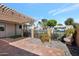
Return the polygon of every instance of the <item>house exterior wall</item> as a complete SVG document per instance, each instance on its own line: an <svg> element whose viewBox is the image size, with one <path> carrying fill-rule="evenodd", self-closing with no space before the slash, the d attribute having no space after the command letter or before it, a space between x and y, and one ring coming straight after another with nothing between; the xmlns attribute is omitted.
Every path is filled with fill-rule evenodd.
<svg viewBox="0 0 79 59"><path fill-rule="evenodd" d="M18 23L16 26L16 35L21 35L22 31L19 27Z"/></svg>
<svg viewBox="0 0 79 59"><path fill-rule="evenodd" d="M11 23L7 23L3 22L4 23L0 23L5 26L4 29L5 27L4 31L0 31L0 37L7 37L14 36L16 34L17 35L21 35L21 29L20 29L18 24L14 25L16 24ZM15 32L16 32L16 33L15 34Z"/></svg>
<svg viewBox="0 0 79 59"><path fill-rule="evenodd" d="M1 31L0 29L0 37L4 37L5 35L5 31ZM0 28L3 27L5 28L5 23L0 22Z"/></svg>
<svg viewBox="0 0 79 59"><path fill-rule="evenodd" d="M6 27L5 31L7 32L5 32L6 36L7 37L15 35L15 24L6 23Z"/></svg>

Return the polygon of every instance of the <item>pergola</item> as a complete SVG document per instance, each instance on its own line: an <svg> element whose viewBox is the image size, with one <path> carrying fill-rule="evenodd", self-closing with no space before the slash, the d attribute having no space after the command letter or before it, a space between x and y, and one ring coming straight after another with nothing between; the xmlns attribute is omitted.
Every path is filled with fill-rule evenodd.
<svg viewBox="0 0 79 59"><path fill-rule="evenodd" d="M23 31L23 25L26 23L30 23L30 24L34 22L34 19L32 17L28 16L26 16L10 8L9 8L6 6L2 4L0 4L0 21L11 22L17 24L21 24L22 26L22 31ZM23 36L23 32L22 32L22 36Z"/></svg>

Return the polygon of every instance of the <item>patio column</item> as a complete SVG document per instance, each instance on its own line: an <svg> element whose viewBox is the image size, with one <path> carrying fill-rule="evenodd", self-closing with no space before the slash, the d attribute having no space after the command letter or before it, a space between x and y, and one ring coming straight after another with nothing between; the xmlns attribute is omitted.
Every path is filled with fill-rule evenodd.
<svg viewBox="0 0 79 59"><path fill-rule="evenodd" d="M22 25L22 31L21 35L23 38L23 31L24 33L23 28L23 23Z"/></svg>
<svg viewBox="0 0 79 59"><path fill-rule="evenodd" d="M34 26L32 26L31 33L31 37L34 38Z"/></svg>

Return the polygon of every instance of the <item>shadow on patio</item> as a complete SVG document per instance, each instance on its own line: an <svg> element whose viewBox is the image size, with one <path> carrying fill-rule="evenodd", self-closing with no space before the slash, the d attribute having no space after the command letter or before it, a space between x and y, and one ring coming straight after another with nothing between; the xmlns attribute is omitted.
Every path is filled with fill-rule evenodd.
<svg viewBox="0 0 79 59"><path fill-rule="evenodd" d="M37 55L32 53L19 48L15 47L11 45L7 42L3 40L0 40L0 56L39 56Z"/></svg>

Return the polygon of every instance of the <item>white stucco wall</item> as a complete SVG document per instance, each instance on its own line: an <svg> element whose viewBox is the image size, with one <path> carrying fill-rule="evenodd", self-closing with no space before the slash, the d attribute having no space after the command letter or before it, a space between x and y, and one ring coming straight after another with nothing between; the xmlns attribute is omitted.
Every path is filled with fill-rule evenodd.
<svg viewBox="0 0 79 59"><path fill-rule="evenodd" d="M17 35L21 35L22 32L21 29L20 30L18 23L16 26L16 33Z"/></svg>
<svg viewBox="0 0 79 59"><path fill-rule="evenodd" d="M4 37L5 35L5 31L0 31L0 37ZM0 27L5 27L5 23L0 22Z"/></svg>
<svg viewBox="0 0 79 59"><path fill-rule="evenodd" d="M12 24L12 23L5 23L6 22L2 23L3 25L5 25L5 31L0 31L0 37L10 37L10 36L14 36L15 35L15 31L16 31L16 35L21 35L21 32L22 32L21 29L19 28L19 25L17 25L15 26L15 24ZM15 30L15 29L17 29Z"/></svg>
<svg viewBox="0 0 79 59"><path fill-rule="evenodd" d="M6 28L5 31L6 29L5 35L6 33L6 37L7 37L15 35L15 24L6 23Z"/></svg>

